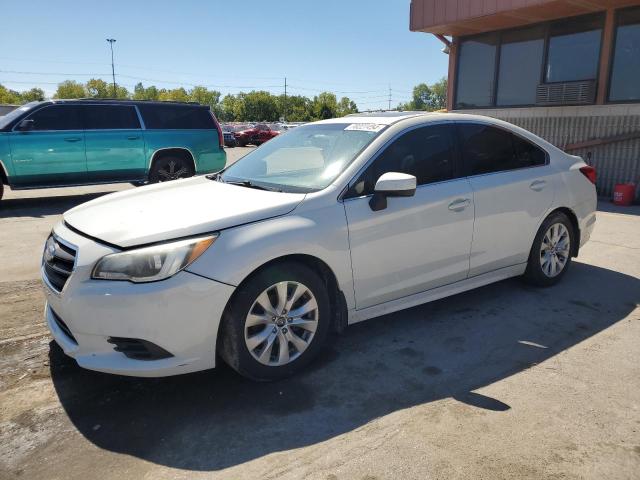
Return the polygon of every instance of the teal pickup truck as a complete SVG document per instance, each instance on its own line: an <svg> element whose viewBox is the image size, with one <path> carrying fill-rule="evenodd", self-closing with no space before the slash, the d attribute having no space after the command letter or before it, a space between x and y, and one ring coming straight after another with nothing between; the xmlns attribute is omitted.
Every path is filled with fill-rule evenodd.
<svg viewBox="0 0 640 480"><path fill-rule="evenodd" d="M0 199L6 184L13 189L26 189L119 182L130 182L134 184L154 183L219 171L224 168L226 161L222 130L209 107L190 103L117 100L53 100L27 104L0 118Z"/></svg>

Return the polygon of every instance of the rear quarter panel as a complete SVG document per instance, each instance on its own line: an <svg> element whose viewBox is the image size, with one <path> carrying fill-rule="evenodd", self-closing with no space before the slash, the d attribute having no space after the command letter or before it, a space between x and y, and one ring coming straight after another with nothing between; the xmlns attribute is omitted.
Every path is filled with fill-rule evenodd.
<svg viewBox="0 0 640 480"><path fill-rule="evenodd" d="M147 163L148 170L156 153L163 149L172 148L184 148L191 152L194 158L196 165L196 174L210 173L218 171L225 167L226 161L226 152L218 146L218 131L214 129L208 130L162 130L144 130L144 136L146 145Z"/></svg>

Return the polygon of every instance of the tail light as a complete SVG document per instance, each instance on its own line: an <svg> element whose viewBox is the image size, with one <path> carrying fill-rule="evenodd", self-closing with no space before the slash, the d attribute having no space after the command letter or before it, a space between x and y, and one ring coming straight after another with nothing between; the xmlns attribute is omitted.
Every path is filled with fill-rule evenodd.
<svg viewBox="0 0 640 480"><path fill-rule="evenodd" d="M584 166L579 169L582 174L592 183L595 185L596 183L596 170L594 167L590 166Z"/></svg>
<svg viewBox="0 0 640 480"><path fill-rule="evenodd" d="M215 123L218 135L219 148L222 150L224 146L224 137L220 124L217 119L213 113L211 113L214 119L214 123Z"/></svg>

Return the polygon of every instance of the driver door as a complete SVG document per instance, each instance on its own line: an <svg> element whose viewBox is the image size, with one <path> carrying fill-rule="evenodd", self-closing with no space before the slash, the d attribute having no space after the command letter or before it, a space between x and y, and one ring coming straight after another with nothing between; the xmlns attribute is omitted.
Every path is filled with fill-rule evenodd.
<svg viewBox="0 0 640 480"><path fill-rule="evenodd" d="M355 180L345 196L344 206L348 224L356 304L356 309L362 309L465 279L468 273L474 216L473 194L468 180L461 176L453 145L454 128L451 123L419 127L406 132L392 142ZM386 172L398 172L414 175L418 181L415 196L390 198L385 209L373 212L369 203L377 179Z"/></svg>

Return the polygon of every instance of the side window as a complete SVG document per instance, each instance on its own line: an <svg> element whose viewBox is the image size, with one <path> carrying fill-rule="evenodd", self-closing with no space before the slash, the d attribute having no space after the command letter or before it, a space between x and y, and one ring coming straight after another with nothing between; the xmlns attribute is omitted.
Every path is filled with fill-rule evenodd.
<svg viewBox="0 0 640 480"><path fill-rule="evenodd" d="M140 111L147 129L215 129L216 126L208 108L196 106L180 105L138 104Z"/></svg>
<svg viewBox="0 0 640 480"><path fill-rule="evenodd" d="M399 172L416 176L418 186L451 179L455 177L454 154L452 146L452 125L435 125L415 129L404 134L390 145L382 152L359 178L353 186L347 197L354 197L372 194L374 190L375 184L381 175L388 172Z"/></svg>
<svg viewBox="0 0 640 480"><path fill-rule="evenodd" d="M513 140L517 164L518 164L518 168L521 168L546 165L546 153L538 146L526 140L514 135Z"/></svg>
<svg viewBox="0 0 640 480"><path fill-rule="evenodd" d="M90 130L97 129L140 129L140 124L134 106L116 105L87 105L83 107L85 118L85 128Z"/></svg>
<svg viewBox="0 0 640 480"><path fill-rule="evenodd" d="M462 144L462 156L466 171L468 175L476 175L514 169L518 167L512 139L513 135L501 129L481 124L459 124Z"/></svg>
<svg viewBox="0 0 640 480"><path fill-rule="evenodd" d="M27 118L34 121L32 130L36 131L57 130L82 130L83 128L79 107L75 105L51 105L37 111Z"/></svg>

